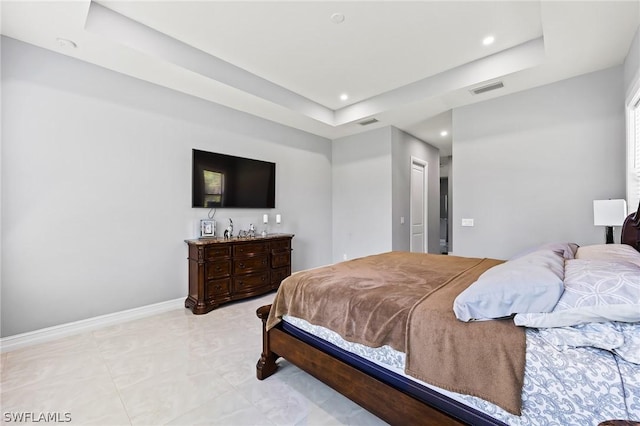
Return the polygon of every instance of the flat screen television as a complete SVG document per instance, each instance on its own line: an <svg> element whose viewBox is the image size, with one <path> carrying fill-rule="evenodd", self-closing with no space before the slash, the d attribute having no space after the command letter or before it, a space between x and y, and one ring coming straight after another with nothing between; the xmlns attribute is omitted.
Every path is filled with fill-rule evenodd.
<svg viewBox="0 0 640 426"><path fill-rule="evenodd" d="M275 208L275 163L209 152L193 149L192 186L192 207L217 208Z"/></svg>

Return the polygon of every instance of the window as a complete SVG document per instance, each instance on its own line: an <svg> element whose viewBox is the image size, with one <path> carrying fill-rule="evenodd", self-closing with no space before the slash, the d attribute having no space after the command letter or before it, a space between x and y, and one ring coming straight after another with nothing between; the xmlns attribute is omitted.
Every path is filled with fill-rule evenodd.
<svg viewBox="0 0 640 426"><path fill-rule="evenodd" d="M630 212L636 211L640 201L640 91L639 89L632 102L631 114L630 119L631 134L628 141L628 163L627 194L628 204Z"/></svg>

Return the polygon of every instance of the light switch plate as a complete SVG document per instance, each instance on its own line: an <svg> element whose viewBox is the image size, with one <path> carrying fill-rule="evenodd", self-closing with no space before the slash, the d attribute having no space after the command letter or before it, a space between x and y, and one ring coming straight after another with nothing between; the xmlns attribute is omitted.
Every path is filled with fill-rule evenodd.
<svg viewBox="0 0 640 426"><path fill-rule="evenodd" d="M473 227L474 225L474 219L472 218L463 218L462 221L461 225L464 227Z"/></svg>

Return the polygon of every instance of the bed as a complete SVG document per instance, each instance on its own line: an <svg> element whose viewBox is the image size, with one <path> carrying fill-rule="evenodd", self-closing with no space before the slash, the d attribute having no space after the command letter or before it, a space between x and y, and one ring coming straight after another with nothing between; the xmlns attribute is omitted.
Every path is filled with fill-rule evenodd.
<svg viewBox="0 0 640 426"><path fill-rule="evenodd" d="M622 230L622 244L579 247L569 243L541 246L508 261L391 252L294 274L281 285L273 304L259 308L257 314L263 323L263 350L256 368L259 381L277 372L277 360L282 357L320 380L390 424L487 425L594 424L613 419L640 420L640 318L640 225L640 208L626 220ZM625 291L610 295L608 303L586 302L603 298L599 287L604 273L610 281L612 271ZM533 293L524 298L516 292L534 287ZM416 276L429 276L425 289ZM545 284L539 288L530 284L533 278ZM377 284L381 281L393 284L390 288ZM512 288L513 276L519 284ZM334 287L344 281L345 287Z"/></svg>

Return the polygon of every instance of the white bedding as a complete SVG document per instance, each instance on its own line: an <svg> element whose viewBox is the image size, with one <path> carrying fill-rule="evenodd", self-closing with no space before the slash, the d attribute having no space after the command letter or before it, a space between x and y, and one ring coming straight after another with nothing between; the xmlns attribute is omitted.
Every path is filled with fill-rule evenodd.
<svg viewBox="0 0 640 426"><path fill-rule="evenodd" d="M301 319L286 316L282 319L299 328L384 367L488 414L510 425L596 425L604 420L617 419L640 420L640 365L630 363L608 351L592 347L560 348L544 339L544 333L536 329L526 329L527 342L525 375L523 393L522 416L515 416L490 403L475 397L450 392L427 384L404 374L405 354L389 347L371 348L344 340L336 333L325 328L313 325ZM634 335L640 334L640 324L626 325Z"/></svg>

